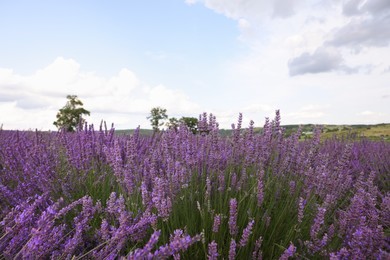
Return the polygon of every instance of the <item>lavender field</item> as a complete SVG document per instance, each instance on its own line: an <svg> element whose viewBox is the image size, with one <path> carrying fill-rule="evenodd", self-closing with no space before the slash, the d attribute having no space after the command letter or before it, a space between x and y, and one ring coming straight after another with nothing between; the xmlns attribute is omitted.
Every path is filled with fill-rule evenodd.
<svg viewBox="0 0 390 260"><path fill-rule="evenodd" d="M301 140L299 131L288 137L284 137L279 111L273 120L266 119L261 133L254 133L254 123L243 127L241 113L230 137L221 137L214 115L200 115L198 134L194 134L184 126L146 136L140 135L138 131L131 135L115 135L114 129L108 130L101 126L99 130L89 126L75 133L60 132L56 133L0 130L0 259L227 259L390 259L390 143L382 141L356 140L345 138L321 140L321 127L316 128L312 139Z"/></svg>

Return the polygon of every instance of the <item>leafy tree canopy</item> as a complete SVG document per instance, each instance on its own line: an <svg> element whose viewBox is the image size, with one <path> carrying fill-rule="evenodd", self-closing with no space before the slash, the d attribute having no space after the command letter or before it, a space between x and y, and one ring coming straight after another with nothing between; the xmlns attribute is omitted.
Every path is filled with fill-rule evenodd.
<svg viewBox="0 0 390 260"><path fill-rule="evenodd" d="M166 125L169 129L173 129L177 130L177 129L179 126L180 122L177 118L173 117L171 117L166 124Z"/></svg>
<svg viewBox="0 0 390 260"><path fill-rule="evenodd" d="M180 122L184 123L195 135L197 133L198 119L193 117L182 117L180 120Z"/></svg>
<svg viewBox="0 0 390 260"><path fill-rule="evenodd" d="M154 107L156 108L152 108L150 112L150 116L147 117L147 119L149 119L151 123L151 125L154 131L159 131L159 127L164 125L163 119L164 120L168 119L167 110L163 108L159 107Z"/></svg>
<svg viewBox="0 0 390 260"><path fill-rule="evenodd" d="M59 110L59 111L56 116L57 120L52 123L59 129L64 129L69 132L73 132L75 131L78 124L82 124L84 122L83 115L90 115L90 112L82 107L83 105L82 100L78 99L77 95L67 95L68 100L65 106Z"/></svg>

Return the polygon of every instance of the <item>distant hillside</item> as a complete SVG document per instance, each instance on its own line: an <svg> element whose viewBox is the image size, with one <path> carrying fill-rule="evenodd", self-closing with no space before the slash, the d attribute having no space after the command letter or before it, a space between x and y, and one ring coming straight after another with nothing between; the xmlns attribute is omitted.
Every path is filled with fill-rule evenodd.
<svg viewBox="0 0 390 260"><path fill-rule="evenodd" d="M368 138L372 140L382 140L390 141L390 123L386 124L366 125L358 124L360 125L322 125L322 138L325 139L331 138L334 136L341 137L352 136L360 138L360 137L364 137ZM304 124L306 125L301 125L302 129L302 138L311 138L315 124ZM281 125L285 130L285 135L289 136L297 131L300 125ZM116 134L123 135L130 134L134 134L134 129L128 129L126 130L116 130ZM232 129L221 129L219 133L223 136L227 136L231 135ZM149 129L140 129L141 135L146 135L148 136L153 134L153 130ZM262 131L262 128L255 128L255 132L258 133Z"/></svg>
<svg viewBox="0 0 390 260"><path fill-rule="evenodd" d="M335 135L337 136L341 136L349 134L353 134L359 137L366 137L372 140L379 140L383 139L390 142L390 124L377 124L375 125L329 125L324 127L323 134L323 138L329 138Z"/></svg>

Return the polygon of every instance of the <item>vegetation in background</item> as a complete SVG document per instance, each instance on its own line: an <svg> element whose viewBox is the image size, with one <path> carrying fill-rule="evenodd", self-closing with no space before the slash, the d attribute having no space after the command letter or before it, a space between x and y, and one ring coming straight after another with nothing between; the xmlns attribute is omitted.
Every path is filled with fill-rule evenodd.
<svg viewBox="0 0 390 260"><path fill-rule="evenodd" d="M56 116L57 120L53 124L59 129L63 129L69 132L75 132L77 125L84 125L84 120L83 115L90 115L90 112L82 107L84 103L75 95L67 95L68 100L65 106L59 110Z"/></svg>
<svg viewBox="0 0 390 260"><path fill-rule="evenodd" d="M189 130L194 134L198 133L197 132L198 126L198 119L193 117L182 117L178 120L177 118L173 117L168 119L170 120L167 122L167 126L169 129L173 129L176 130L179 128L180 124L183 124L188 127Z"/></svg>
<svg viewBox="0 0 390 260"><path fill-rule="evenodd" d="M198 129L198 119L193 117L182 117L179 121L185 124L193 134L196 134Z"/></svg>
<svg viewBox="0 0 390 260"><path fill-rule="evenodd" d="M154 131L158 131L160 130L159 128L164 125L164 120L166 120L168 119L167 110L163 108L159 107L155 107L151 109L150 114L150 115L146 118L150 120L151 124L152 127Z"/></svg>

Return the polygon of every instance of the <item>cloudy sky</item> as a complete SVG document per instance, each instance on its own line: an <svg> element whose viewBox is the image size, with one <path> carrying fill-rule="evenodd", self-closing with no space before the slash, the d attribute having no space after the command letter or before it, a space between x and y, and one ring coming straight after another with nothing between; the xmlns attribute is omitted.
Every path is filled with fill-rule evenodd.
<svg viewBox="0 0 390 260"><path fill-rule="evenodd" d="M273 118L275 109L281 109L282 124L299 124L303 123L332 124L375 123L390 122L390 0L164 0L104 1L90 0L44 1L0 0L0 125L5 129L24 129L55 130L53 123L56 113L66 102L66 94L76 94L84 103L84 107L92 113L87 122L97 124L103 119L121 129L138 127L151 128L146 118L152 107L161 106L167 109L169 117L196 116L205 111L215 114L222 128L229 128L237 119L239 111L243 113L245 125L252 118L257 126L263 126L265 116Z"/></svg>

